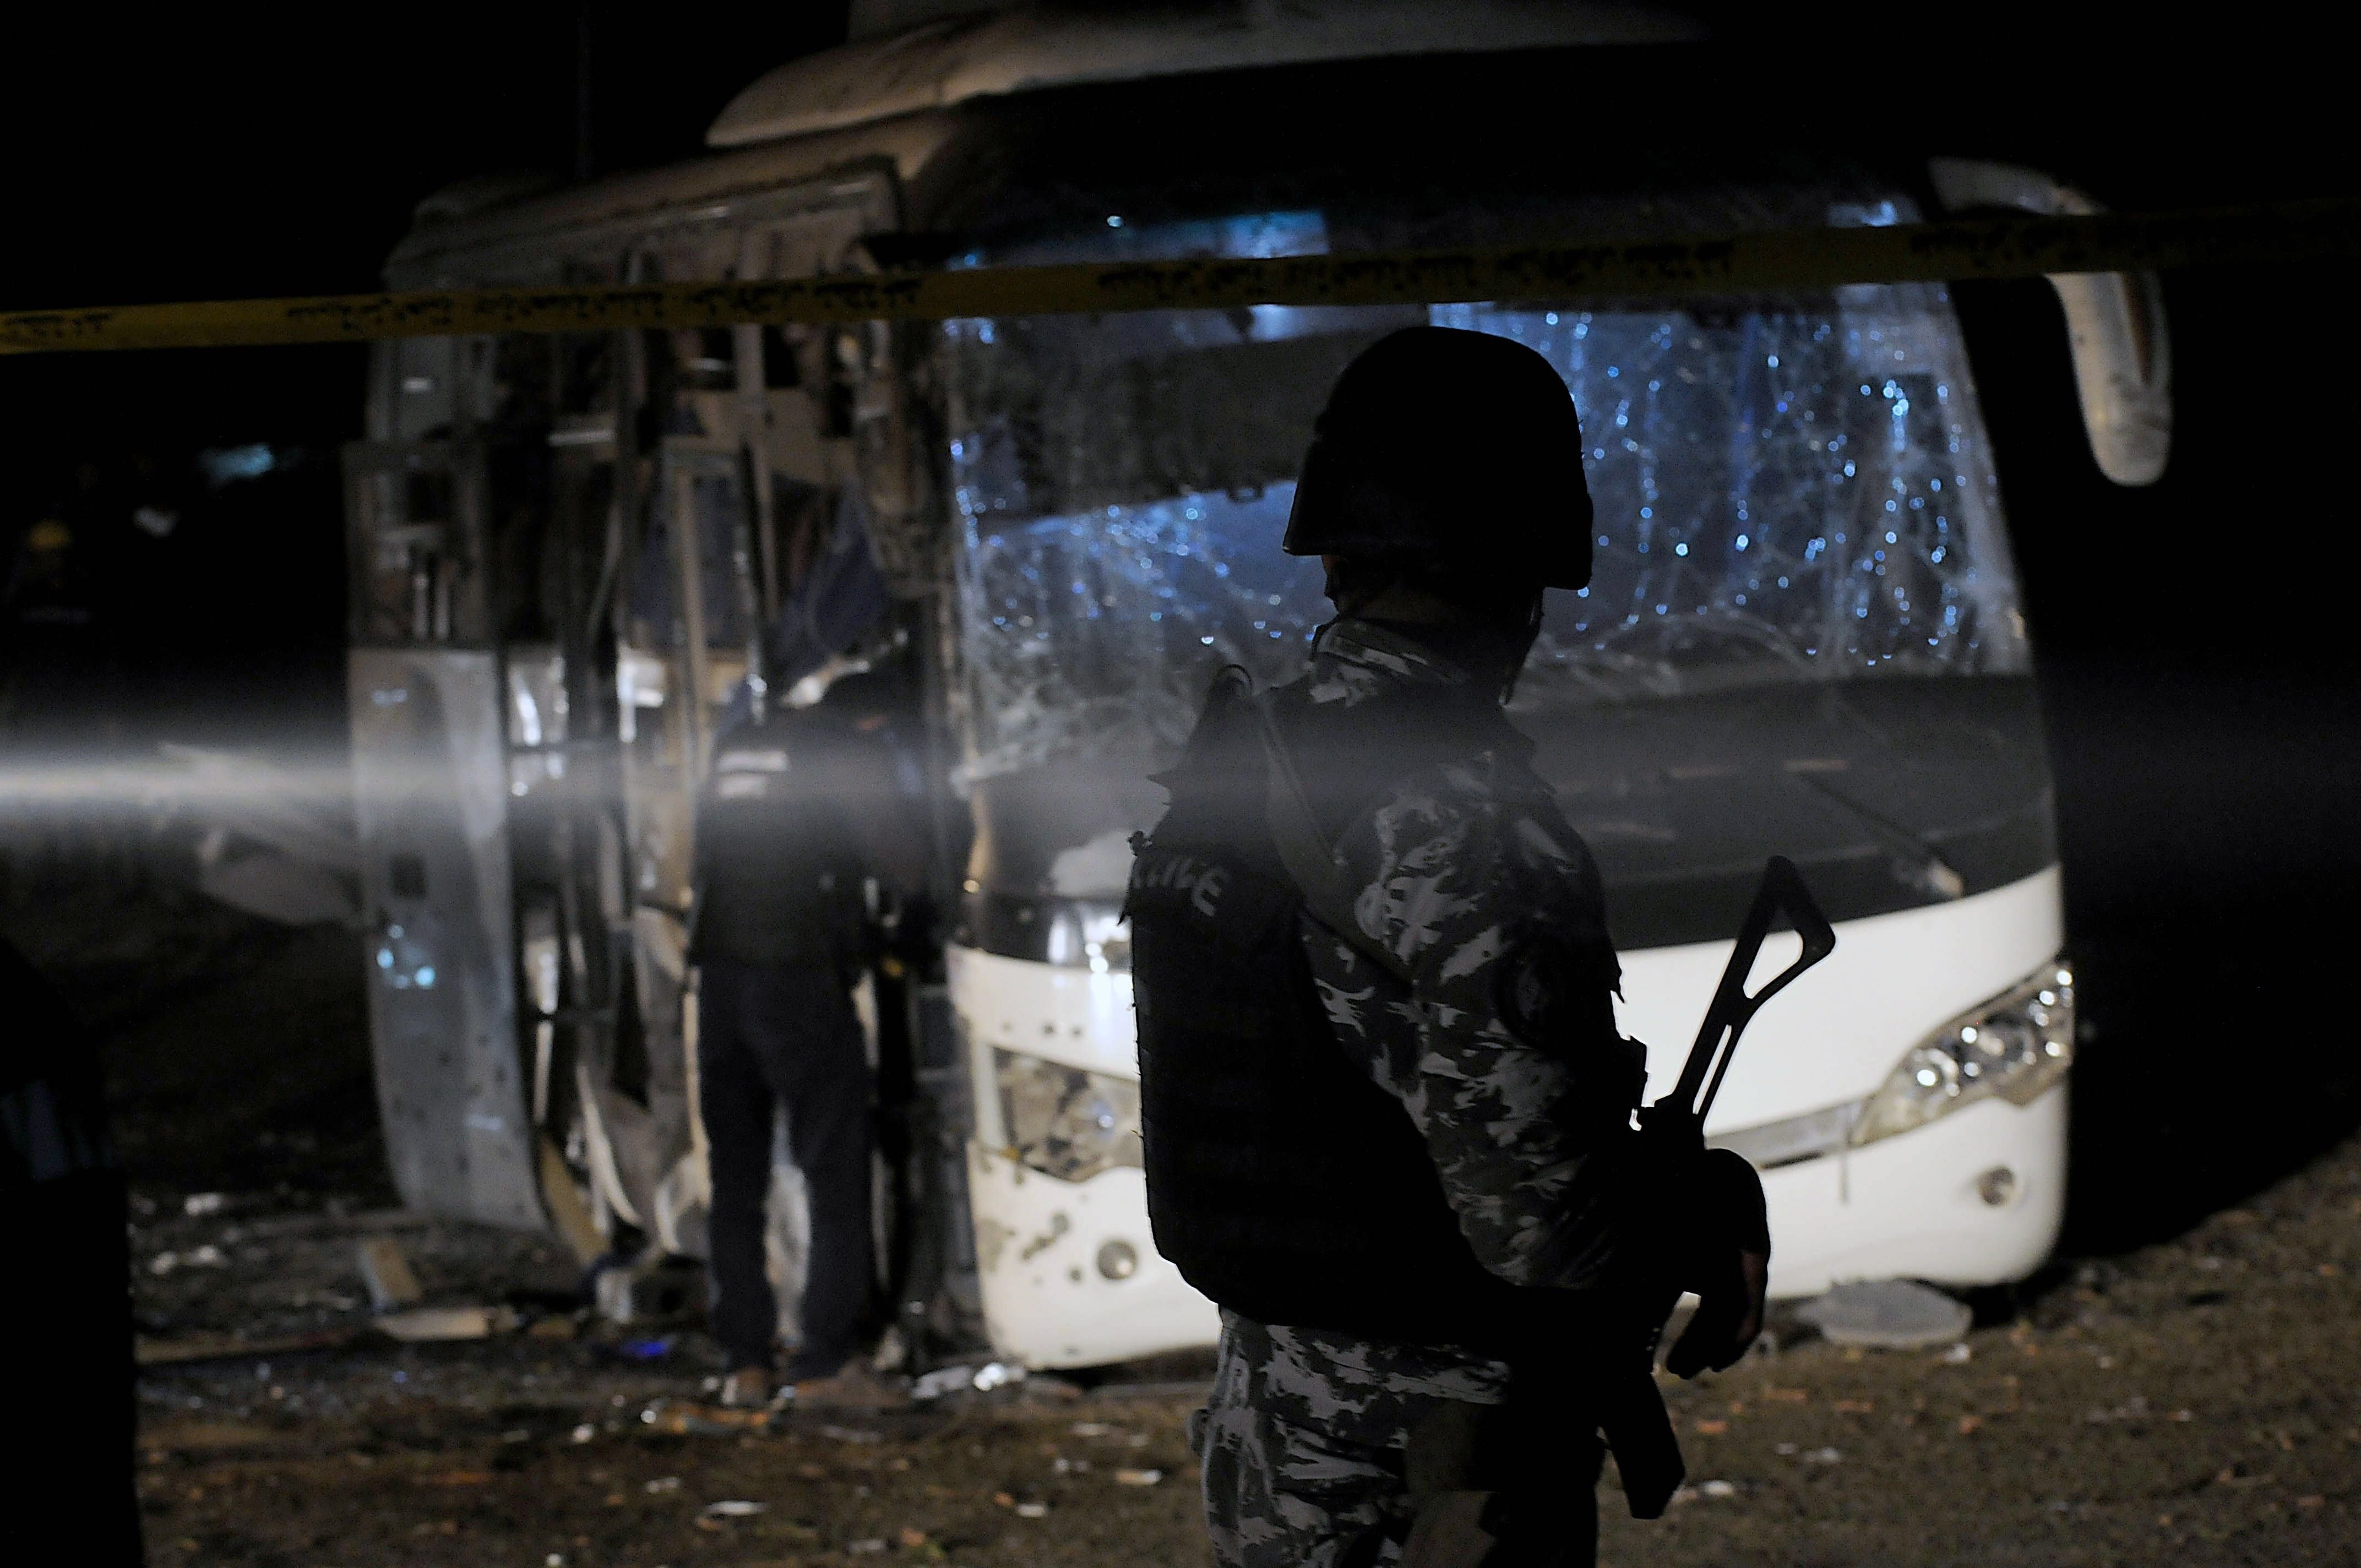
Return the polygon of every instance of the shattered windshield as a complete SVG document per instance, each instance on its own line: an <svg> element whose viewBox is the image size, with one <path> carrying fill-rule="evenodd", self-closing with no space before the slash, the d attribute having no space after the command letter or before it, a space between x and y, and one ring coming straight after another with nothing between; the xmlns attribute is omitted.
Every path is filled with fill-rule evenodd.
<svg viewBox="0 0 2361 1568"><path fill-rule="evenodd" d="M947 323L971 745L967 776L983 777L1081 751L1170 751L1187 734L1215 668L1239 663L1266 684L1299 674L1312 630L1330 614L1317 565L1278 550L1312 421L1338 369L1378 335L1417 321L1497 333L1532 345L1567 379L1586 432L1586 466L1597 510L1596 577L1580 594L1554 593L1515 707L1521 714L1763 685L1913 675L2023 673L2028 657L1987 446L1949 299L1939 286L1904 284L1688 308L1490 307L1245 310ZM1278 214L1025 255L1026 261L1111 254L1275 254L1325 248L1318 214ZM1890 203L1851 222L1896 220Z"/></svg>

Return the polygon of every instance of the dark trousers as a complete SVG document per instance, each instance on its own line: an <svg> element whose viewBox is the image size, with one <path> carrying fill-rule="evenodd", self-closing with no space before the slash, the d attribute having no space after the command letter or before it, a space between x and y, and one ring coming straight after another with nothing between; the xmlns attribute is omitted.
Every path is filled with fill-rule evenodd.
<svg viewBox="0 0 2361 1568"><path fill-rule="evenodd" d="M873 1288L872 1203L872 1076L860 1027L845 987L835 973L816 969L768 968L711 959L701 966L699 999L699 1099L709 1146L712 1326L730 1368L773 1365L777 1302L765 1272L765 1200L770 1189L774 1116L785 1108L790 1152L808 1189L811 1240L801 1314L804 1340L786 1370L789 1378L822 1377L836 1371L855 1351Z"/></svg>

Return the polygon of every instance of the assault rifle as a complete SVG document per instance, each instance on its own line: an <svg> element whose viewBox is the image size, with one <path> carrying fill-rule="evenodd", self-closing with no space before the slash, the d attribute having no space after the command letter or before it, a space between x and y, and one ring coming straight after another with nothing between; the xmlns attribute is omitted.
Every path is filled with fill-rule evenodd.
<svg viewBox="0 0 2361 1568"><path fill-rule="evenodd" d="M1582 1543L1595 1530L1588 1475L1599 1435L1615 1454L1629 1508L1637 1519L1660 1517L1685 1476L1683 1458L1653 1374L1656 1348L1683 1290L1674 1264L1682 1248L1653 1237L1624 1276L1576 1312L1546 1307L1524 1329L1528 1351L1514 1357L1507 1405L1443 1404L1412 1431L1405 1462L1417 1519L1402 1553L1403 1568L1467 1568L1492 1563L1532 1565L1590 1561ZM1833 950L1834 934L1789 861L1770 861L1680 1078L1670 1093L1639 1112L1641 1149L1631 1169L1642 1179L1674 1184L1673 1226L1709 1222L1676 1205L1708 1195L1686 1179L1705 1168L1704 1123L1744 1028L1766 1001ZM1800 937L1802 950L1793 962L1751 993L1746 985L1775 919L1784 914Z"/></svg>
<svg viewBox="0 0 2361 1568"><path fill-rule="evenodd" d="M1703 1124L1730 1067L1741 1035L1763 1004L1833 950L1835 935L1790 860L1772 857L1680 1077L1671 1091L1639 1112L1643 1169L1668 1172L1695 1168L1705 1153ZM1685 1464L1652 1375L1656 1349L1682 1293L1678 1285L1650 1277L1634 1286L1637 1343L1609 1354L1624 1365L1609 1367L1599 1385L1600 1430L1614 1452L1631 1514L1640 1519L1659 1518L1684 1477ZM1750 993L1747 983L1775 919L1784 914L1802 941L1795 960Z"/></svg>

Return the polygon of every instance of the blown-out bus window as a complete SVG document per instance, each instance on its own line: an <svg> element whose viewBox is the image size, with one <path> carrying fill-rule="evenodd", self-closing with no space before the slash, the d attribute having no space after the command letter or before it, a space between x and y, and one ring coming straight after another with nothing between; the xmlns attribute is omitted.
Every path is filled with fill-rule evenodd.
<svg viewBox="0 0 2361 1568"><path fill-rule="evenodd" d="M1329 612L1317 564L1279 554L1296 468L1327 386L1352 355L1387 331L1418 319L1511 335L1542 352L1567 380L1586 428L1585 466L1597 507L1596 580L1579 594L1553 594L1520 709L1663 697L1741 685L1949 674L2023 674L2028 656L1986 447L1947 299L1936 286L1898 285L1712 308L1268 311L950 323L956 428L950 448L961 525L973 772L994 773L1079 751L1170 747L1185 734L1213 668L1238 663L1266 683L1296 674L1312 631Z"/></svg>

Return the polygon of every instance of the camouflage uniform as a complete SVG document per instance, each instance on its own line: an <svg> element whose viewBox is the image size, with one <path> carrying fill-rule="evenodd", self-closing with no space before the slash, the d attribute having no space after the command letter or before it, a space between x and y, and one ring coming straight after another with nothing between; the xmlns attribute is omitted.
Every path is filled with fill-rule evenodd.
<svg viewBox="0 0 2361 1568"><path fill-rule="evenodd" d="M1525 756L1504 747L1466 762L1425 769L1397 784L1341 841L1362 935L1404 961L1414 978L1409 992L1348 943L1305 916L1301 929L1316 985L1339 1045L1400 1103L1421 1133L1468 1245L1487 1268L1515 1284L1581 1287L1602 1266L1609 1227L1597 1149L1637 1098L1637 1048L1615 1036L1609 993L1616 981L1595 865ZM1460 1349L1378 1343L1312 1328L1258 1324L1225 1312L1215 1389L1197 1431L1216 1561L1227 1565L1395 1562L1409 1524L1401 1463L1408 1431L1437 1400L1499 1403L1509 1368ZM1323 636L1309 679L1312 703L1360 705L1403 683L1466 684L1470 676L1440 655L1378 625L1346 620ZM1572 1025L1613 1044L1606 1053L1546 1048Z"/></svg>
<svg viewBox="0 0 2361 1568"><path fill-rule="evenodd" d="M1326 1331L1258 1324L1225 1310L1213 1393L1192 1434L1202 1459L1208 1524L1217 1563L1244 1568L1394 1562L1410 1521L1403 1493L1402 1452L1409 1430L1440 1400L1496 1404L1503 1395L1508 1367L1450 1349L1374 1343Z"/></svg>

